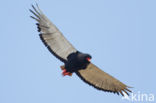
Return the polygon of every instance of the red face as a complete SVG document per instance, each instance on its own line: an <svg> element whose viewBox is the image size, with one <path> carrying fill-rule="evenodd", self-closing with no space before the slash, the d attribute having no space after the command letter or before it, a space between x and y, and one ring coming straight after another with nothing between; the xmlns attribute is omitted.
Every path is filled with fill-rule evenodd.
<svg viewBox="0 0 156 103"><path fill-rule="evenodd" d="M90 62L91 58L89 57L87 57L86 60Z"/></svg>

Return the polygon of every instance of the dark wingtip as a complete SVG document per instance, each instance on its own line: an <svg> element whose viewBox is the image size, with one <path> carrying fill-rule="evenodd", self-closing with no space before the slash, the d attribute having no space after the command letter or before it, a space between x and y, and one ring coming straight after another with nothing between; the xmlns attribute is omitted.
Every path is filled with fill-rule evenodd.
<svg viewBox="0 0 156 103"><path fill-rule="evenodd" d="M34 10L35 8L35 6L33 4L31 5Z"/></svg>
<svg viewBox="0 0 156 103"><path fill-rule="evenodd" d="M30 12L33 10L29 9Z"/></svg>
<svg viewBox="0 0 156 103"><path fill-rule="evenodd" d="M36 23L38 30L39 33L41 30L40 26L39 28L39 23Z"/></svg>
<svg viewBox="0 0 156 103"><path fill-rule="evenodd" d="M34 12L30 9L28 10L32 13Z"/></svg>
<svg viewBox="0 0 156 103"><path fill-rule="evenodd" d="M133 92L127 88L134 88L132 87L127 86L125 89L126 91L131 92Z"/></svg>

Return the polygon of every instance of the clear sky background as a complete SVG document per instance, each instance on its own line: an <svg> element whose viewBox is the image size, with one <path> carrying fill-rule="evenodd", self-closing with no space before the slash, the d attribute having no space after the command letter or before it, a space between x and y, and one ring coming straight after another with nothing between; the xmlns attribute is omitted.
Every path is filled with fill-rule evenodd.
<svg viewBox="0 0 156 103"><path fill-rule="evenodd" d="M79 50L91 54L93 58L92 62L106 72L110 74L126 84L133 87L132 91L138 95L138 92L156 95L156 85L155 81L156 65L156 0L76 0L41 0L37 1L43 11L47 16L61 31L70 42ZM35 23L36 22L29 17L31 14L28 9L31 8L31 4L35 4L35 0L0 0L0 31L1 29L0 38L0 103L130 103L130 101L122 100L121 97L110 93L99 91L81 81L75 74L71 77L62 77L60 67L63 64L53 56L50 53L39 38ZM146 101L141 103L147 103Z"/></svg>

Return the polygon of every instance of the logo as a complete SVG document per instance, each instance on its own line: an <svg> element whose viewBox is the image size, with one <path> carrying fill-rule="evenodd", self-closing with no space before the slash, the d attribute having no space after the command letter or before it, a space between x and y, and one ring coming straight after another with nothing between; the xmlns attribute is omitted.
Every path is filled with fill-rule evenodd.
<svg viewBox="0 0 156 103"><path fill-rule="evenodd" d="M154 94L152 93L142 93L139 91L136 93L131 93L130 96L129 96L124 93L124 97L122 97L122 100L126 100L134 102L138 101L141 102L141 101L144 102L154 102Z"/></svg>

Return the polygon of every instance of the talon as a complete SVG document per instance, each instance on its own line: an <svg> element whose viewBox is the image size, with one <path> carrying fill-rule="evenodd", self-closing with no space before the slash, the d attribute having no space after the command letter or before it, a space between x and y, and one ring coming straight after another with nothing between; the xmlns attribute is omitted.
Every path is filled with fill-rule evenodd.
<svg viewBox="0 0 156 103"><path fill-rule="evenodd" d="M69 75L67 76L72 76L72 73L66 71L66 69L64 69L64 71L62 73L63 76Z"/></svg>

